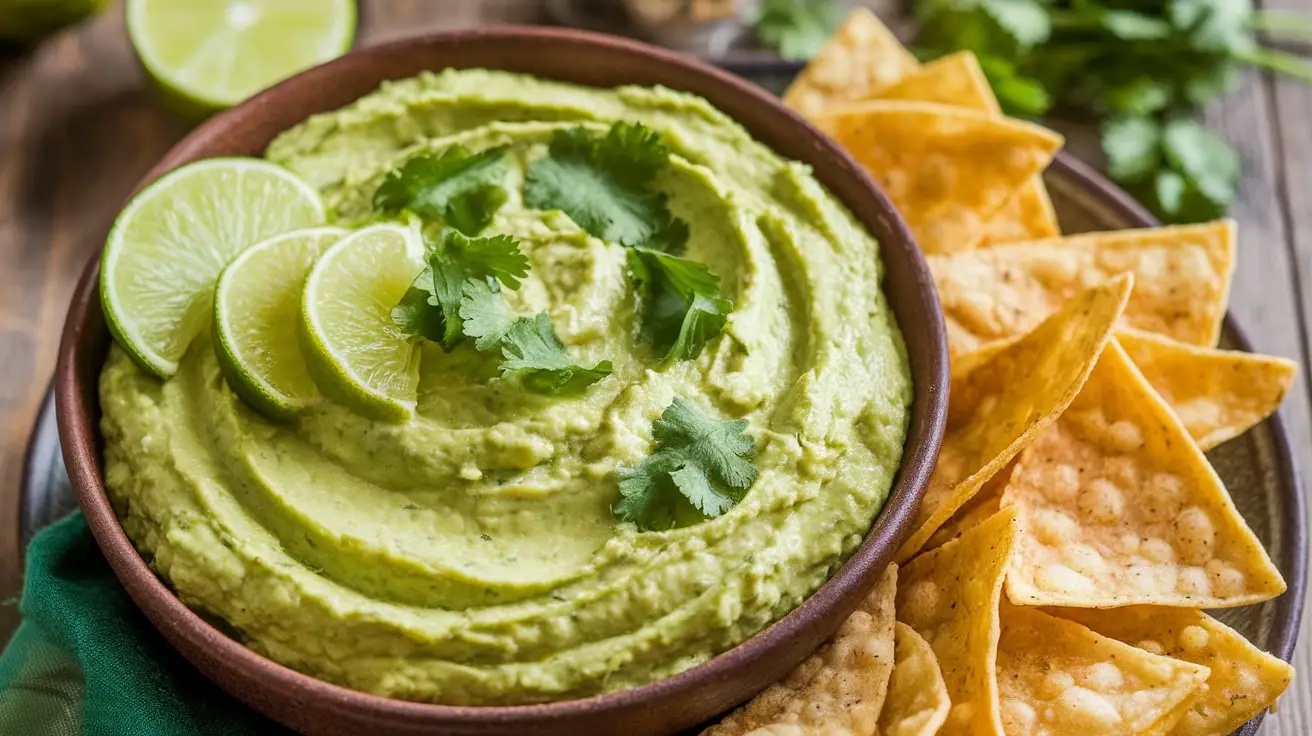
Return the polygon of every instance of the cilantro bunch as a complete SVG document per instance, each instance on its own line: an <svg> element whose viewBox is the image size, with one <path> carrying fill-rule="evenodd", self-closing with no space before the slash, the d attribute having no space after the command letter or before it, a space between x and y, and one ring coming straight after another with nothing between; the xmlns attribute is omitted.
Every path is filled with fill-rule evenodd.
<svg viewBox="0 0 1312 736"><path fill-rule="evenodd" d="M1093 117L1100 121L1109 174L1168 222L1206 221L1222 214L1235 196L1240 170L1239 156L1227 142L1195 122L1196 111L1232 88L1245 67L1262 68L1312 81L1312 65L1289 53L1257 44L1253 31L1310 34L1307 22L1289 14L1255 11L1247 0L914 0L914 10L923 25L917 43L930 58L964 48L975 52L1002 106L1011 114L1033 117L1053 111Z"/></svg>

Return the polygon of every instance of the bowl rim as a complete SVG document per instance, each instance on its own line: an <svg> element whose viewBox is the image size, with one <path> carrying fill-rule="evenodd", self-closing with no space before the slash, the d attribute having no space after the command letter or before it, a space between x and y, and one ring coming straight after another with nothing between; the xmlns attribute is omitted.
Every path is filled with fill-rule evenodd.
<svg viewBox="0 0 1312 736"><path fill-rule="evenodd" d="M182 603L148 565L124 532L105 491L97 446L99 409L85 406L78 366L95 361L94 381L104 360L84 353L82 331L99 306L99 247L92 253L76 287L61 338L55 377L56 415L63 452L72 485L97 542L136 603L162 632L144 599L162 606L177 624L175 632L190 645L212 647L244 668L277 680L280 687L309 697L329 697L340 705L393 723L421 719L459 725L558 721L668 698L693 696L700 683L725 678L810 628L845 598L859 602L907 536L935 463L946 420L948 373L946 330L930 271L911 234L883 191L842 149L765 90L748 81L695 59L629 39L578 30L523 26L491 26L479 28L418 34L364 47L292 77L202 124L170 149L136 186L128 199L162 174L187 162L245 113L275 104L293 87L323 84L348 65L367 58L411 52L448 43L551 40L607 47L613 51L648 57L649 63L675 67L769 108L810 140L813 158L831 157L840 165L831 182L854 176L866 203L892 213L885 224L892 235L881 239L881 255L897 249L918 282L912 288L923 311L912 324L899 324L905 336L908 328L924 331L930 347L925 356L924 377L914 386L915 402L929 402L918 438L915 403L908 412L909 430L901 462L884 505L859 547L817 590L787 614L739 644L694 667L642 686L575 699L523 705L459 706L406 701L358 691L304 674L258 653L226 635ZM98 397L98 386L92 386L87 395Z"/></svg>

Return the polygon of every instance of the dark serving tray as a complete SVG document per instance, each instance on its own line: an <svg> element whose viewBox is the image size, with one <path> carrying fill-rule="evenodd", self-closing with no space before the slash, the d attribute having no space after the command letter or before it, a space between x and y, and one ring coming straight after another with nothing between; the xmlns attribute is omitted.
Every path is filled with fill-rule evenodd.
<svg viewBox="0 0 1312 736"><path fill-rule="evenodd" d="M1213 612L1217 617L1263 649L1289 662L1293 656L1305 594L1308 555L1305 498L1281 417L1277 414L1243 435L1207 453L1242 514L1270 554L1289 586L1284 596L1261 604ZM1060 154L1044 176L1065 233L1120 229L1156 224L1143 208L1102 176L1067 154ZM62 459L56 425L53 394L47 393L29 441L20 494L20 536L24 550L33 534L73 510L77 505ZM778 94L799 70L798 64L776 60L723 61L722 66ZM1233 316L1226 317L1220 346L1247 351L1250 345ZM1234 736L1252 736L1260 729L1261 715L1236 732Z"/></svg>

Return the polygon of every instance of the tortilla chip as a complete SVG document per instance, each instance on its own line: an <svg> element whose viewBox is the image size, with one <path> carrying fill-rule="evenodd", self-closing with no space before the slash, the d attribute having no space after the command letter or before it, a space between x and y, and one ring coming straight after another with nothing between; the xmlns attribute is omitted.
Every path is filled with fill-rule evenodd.
<svg viewBox="0 0 1312 736"><path fill-rule="evenodd" d="M1016 466L1016 461L1012 460L1009 464L987 481L973 497L963 505L938 529L924 546L925 550L934 549L955 538L1000 511L1002 495Z"/></svg>
<svg viewBox="0 0 1312 736"><path fill-rule="evenodd" d="M1001 117L1002 111L974 54L969 51L961 51L940 58L909 74L896 84L878 93L877 99L933 102L959 106ZM1033 239L1047 238L1060 234L1055 211L1040 176L1036 176L1022 186L986 224L980 246Z"/></svg>
<svg viewBox="0 0 1312 736"><path fill-rule="evenodd" d="M950 350L954 355L969 352L988 342L1024 333L1080 291L1117 273L1134 272L1137 285L1124 314L1125 325L1191 344L1210 347L1216 344L1227 301L1234 260L1234 222L1226 220L1207 224L1095 233L996 246L967 253L928 256L948 324Z"/></svg>
<svg viewBox="0 0 1312 736"><path fill-rule="evenodd" d="M937 733L947 716L950 700L938 661L931 647L913 628L899 621L895 626L895 663L883 709L880 714L876 735L881 736L932 736Z"/></svg>
<svg viewBox="0 0 1312 736"><path fill-rule="evenodd" d="M923 102L873 100L815 120L815 124L838 141L881 185L927 254L953 253L974 248L981 240L987 221L1000 211L1022 185L1045 168L1062 144L1061 136L1039 126L960 107Z"/></svg>
<svg viewBox="0 0 1312 736"><path fill-rule="evenodd" d="M1024 337L1014 341L968 372L953 371L946 429L939 457L914 522L915 531L897 554L899 563L913 556L935 532L988 481L1058 417L1080 389L1108 340L1130 293L1132 281L1128 274L1086 291Z"/></svg>
<svg viewBox="0 0 1312 736"><path fill-rule="evenodd" d="M890 565L861 606L843 624L831 640L779 682L771 686L717 724L702 732L702 736L735 736L763 728L774 733L787 733L798 726L804 732L873 734L884 701L895 660L894 645L894 600L898 577L896 565Z"/></svg>
<svg viewBox="0 0 1312 736"><path fill-rule="evenodd" d="M997 658L1000 711L1008 736L1042 733L1079 734L1083 736L1164 733L1180 720L1185 705L1200 691L1209 674L1209 668L1150 653L1096 633L1077 623L1032 609L1010 605L1003 601L1000 612L1001 630Z"/></svg>
<svg viewBox="0 0 1312 736"><path fill-rule="evenodd" d="M1016 604L1098 608L1139 604L1172 605L1191 608L1240 606L1269 599L1285 591L1285 583L1255 534L1247 527L1217 475L1166 403L1157 395L1114 340L1106 347L1085 386L1060 419L1025 450L1003 495L1002 508L1017 508L1021 522L1020 549L1009 569L1006 592Z"/></svg>
<svg viewBox="0 0 1312 736"><path fill-rule="evenodd" d="M1200 611L1165 607L1140 606L1105 610L1053 609L1054 614L1080 623L1103 635L1150 651L1208 667L1211 672L1200 696L1193 701L1172 733L1181 736L1226 736L1272 705L1290 684L1295 670L1289 664L1257 648L1241 635Z"/></svg>
<svg viewBox="0 0 1312 736"><path fill-rule="evenodd" d="M805 117L812 118L822 115L843 104L868 99L881 89L887 87L918 68L919 64L880 20L869 9L859 8L852 11L843 23L786 91L782 99L786 105Z"/></svg>
<svg viewBox="0 0 1312 736"><path fill-rule="evenodd" d="M1205 451L1243 433L1275 411L1293 382L1298 364L1288 359L1242 352L1202 348L1177 342L1162 336L1123 328L1117 332L1117 340L1157 393L1169 404L1200 448Z"/></svg>
<svg viewBox="0 0 1312 736"><path fill-rule="evenodd" d="M911 561L904 568L897 595L897 616L928 641L938 659L952 706L940 733L944 736L959 734L974 736L1004 735L998 708L996 659L999 630L998 614L1003 578L1016 541L1017 525L1014 510L1004 510L952 541Z"/></svg>

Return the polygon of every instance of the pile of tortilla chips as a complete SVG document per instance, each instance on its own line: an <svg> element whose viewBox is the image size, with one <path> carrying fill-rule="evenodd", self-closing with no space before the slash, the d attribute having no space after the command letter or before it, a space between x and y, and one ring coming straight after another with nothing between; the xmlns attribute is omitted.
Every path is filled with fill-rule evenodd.
<svg viewBox="0 0 1312 736"><path fill-rule="evenodd" d="M1293 670L1202 611L1267 601L1286 590L1281 575L1239 513L1203 452L1242 433L1275 410L1293 379L1296 366L1284 359L1216 349L1236 255L1232 222L1062 236L1040 176L1062 141L1050 130L1004 117L972 54L963 52L920 66L871 13L857 10L788 92L784 100L835 138L883 187L914 231L935 276L947 322L952 360L949 415L943 447L911 535L870 597L827 645L785 679L706 732L709 736L833 734L895 735L1154 734L1225 736L1272 705L1292 680Z"/></svg>

